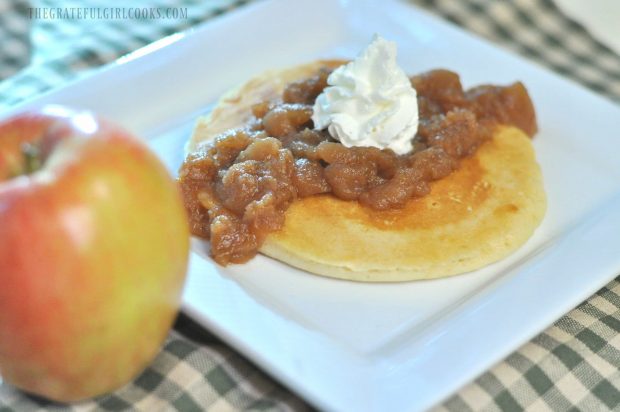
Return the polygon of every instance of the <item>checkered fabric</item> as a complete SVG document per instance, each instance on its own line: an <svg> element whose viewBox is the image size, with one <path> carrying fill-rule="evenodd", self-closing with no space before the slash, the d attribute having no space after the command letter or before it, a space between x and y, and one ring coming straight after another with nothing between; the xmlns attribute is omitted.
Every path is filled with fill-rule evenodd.
<svg viewBox="0 0 620 412"><path fill-rule="evenodd" d="M37 8L53 9L60 7L64 8L87 7L97 8L122 6L107 0L31 0L29 5L27 0L0 0L0 35L5 22L24 22L30 25L30 36L33 46L29 57L27 47L20 50L23 55L10 57L6 50L4 37L0 49L0 81L2 77L2 61L9 59L25 63L31 58L31 64L23 67L19 74L0 83L0 112L22 101L81 77L89 75L96 68L156 40L188 28L247 3L247 0L135 0L127 4L122 4L123 7L159 9L162 14L169 8L183 9L183 15L178 18L138 19L125 20L121 19L67 19L41 15L37 17L33 10ZM21 36L23 43L28 45L28 36ZM12 2L20 6L8 8ZM6 7L7 11L2 11L2 7Z"/></svg>
<svg viewBox="0 0 620 412"><path fill-rule="evenodd" d="M565 16L551 0L470 0L464 1L442 0L411 0L409 1L440 15L456 24L485 38L546 66L566 77L572 78L593 90L614 100L620 102L620 57L609 48L595 40L582 26Z"/></svg>
<svg viewBox="0 0 620 412"><path fill-rule="evenodd" d="M556 410L593 411L620 410L620 278L616 278L594 296L560 319L551 327L457 393L434 411L519 411L523 410L542 411Z"/></svg>
<svg viewBox="0 0 620 412"><path fill-rule="evenodd" d="M620 410L620 276L535 338L438 406L434 411L519 411L572 410L579 411ZM77 405L59 405L26 395L5 384L0 384L0 412L40 410L111 410L178 411L279 410L303 411L311 408L186 316L181 315L157 358L139 377L114 393ZM178 20L132 21L131 28L119 21L98 22L30 20L33 51L29 55L17 46L4 47L7 27L18 28L24 24L11 22L25 14L22 0L0 0L0 34L3 46L0 50L0 79L5 67L32 62L17 74L0 84L0 110L81 76L87 75L90 70L141 46L241 5L245 1L223 0L214 1L176 0L174 7L188 7L188 18ZM526 56L616 101L620 101L620 57L594 39L578 24L569 19L549 0L408 0L494 42ZM54 6L60 2L52 0L33 0L33 6ZM148 2L150 7L166 6L170 1L154 0ZM84 0L81 5L110 4L102 0ZM16 10L5 5L20 5ZM131 5L147 3L135 1Z"/></svg>
<svg viewBox="0 0 620 412"><path fill-rule="evenodd" d="M0 49L0 81L7 78L29 63L30 57L30 49L29 34L30 22L28 18L28 4L26 0L18 0L11 2L0 2L0 38L2 41L2 45Z"/></svg>
<svg viewBox="0 0 620 412"><path fill-rule="evenodd" d="M7 385L0 384L0 412L59 411L123 411L132 410L152 412L165 411L198 412L204 410L223 412L241 410L264 411L302 411L311 409L299 399L184 315L180 315L174 329L168 337L160 353L148 368L132 382L111 394L69 406L51 403L46 400L23 394Z"/></svg>

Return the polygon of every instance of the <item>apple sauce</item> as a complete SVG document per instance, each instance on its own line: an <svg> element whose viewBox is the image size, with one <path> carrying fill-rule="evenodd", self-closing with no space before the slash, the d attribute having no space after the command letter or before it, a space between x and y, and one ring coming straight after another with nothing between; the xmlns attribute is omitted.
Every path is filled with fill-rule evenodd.
<svg viewBox="0 0 620 412"><path fill-rule="evenodd" d="M506 87L485 85L463 90L459 76L449 70L434 70L410 78L418 96L419 126L413 141L414 150L404 155L396 155L392 150L369 147L346 147L331 137L327 131L314 130L311 118L314 101L327 85L329 69L323 68L314 76L287 86L280 99L258 103L252 107L253 117L245 126L225 132L187 157L180 170L179 179L193 234L210 240L212 257L220 264L243 263L254 256L269 233L279 230L284 224L285 212L294 199L327 193L344 200L357 201L370 208L381 210L402 208L409 199L426 195L430 190L430 183L448 175L459 167L459 160L473 154L479 146L492 137L494 127L499 124L516 126L532 137L537 131L535 112L525 87L519 82Z"/></svg>

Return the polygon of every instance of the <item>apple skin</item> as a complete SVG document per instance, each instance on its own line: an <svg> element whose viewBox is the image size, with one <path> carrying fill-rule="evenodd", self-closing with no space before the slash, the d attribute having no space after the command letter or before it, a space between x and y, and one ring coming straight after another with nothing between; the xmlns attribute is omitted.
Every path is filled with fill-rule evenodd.
<svg viewBox="0 0 620 412"><path fill-rule="evenodd" d="M186 273L190 237L187 217L177 185L157 157L142 143L123 130L86 112L74 112L54 105L37 113L24 114L0 123L0 379L26 391L60 402L75 401L100 395L122 386L142 371L158 352L177 314ZM43 166L31 174L12 177L7 170L15 167L21 144L27 141L36 142L45 156Z"/></svg>

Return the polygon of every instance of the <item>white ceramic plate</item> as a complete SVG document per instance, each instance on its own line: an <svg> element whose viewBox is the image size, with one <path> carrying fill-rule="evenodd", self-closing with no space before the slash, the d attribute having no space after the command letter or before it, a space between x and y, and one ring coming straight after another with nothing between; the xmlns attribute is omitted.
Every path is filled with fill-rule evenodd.
<svg viewBox="0 0 620 412"><path fill-rule="evenodd" d="M620 272L620 142L616 136L620 126L620 108L577 85L484 42L401 2L345 1L316 0L257 2L190 32L169 37L123 59L92 76L19 108L53 102L94 109L145 137L174 172L182 160L183 144L197 115L204 113L224 90L266 69L296 64L319 58L353 57L375 32L398 42L400 63L410 74L441 66L461 72L465 86L486 82L503 84L519 79L527 85L539 112L540 134L533 140L544 175L550 206L544 221L531 240L509 258L473 273L447 279L399 284L361 284L316 277L261 256L244 265L223 268L215 265L204 252L204 244L196 240L184 300L184 310L317 407L329 410L418 410L432 406L494 364L600 288Z"/></svg>

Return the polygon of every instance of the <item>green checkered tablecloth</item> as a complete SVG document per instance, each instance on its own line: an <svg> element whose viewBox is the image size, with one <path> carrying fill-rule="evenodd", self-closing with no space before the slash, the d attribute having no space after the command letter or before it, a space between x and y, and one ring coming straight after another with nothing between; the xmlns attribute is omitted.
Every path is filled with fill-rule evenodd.
<svg viewBox="0 0 620 412"><path fill-rule="evenodd" d="M437 407L437 411L602 410L620 410L620 279L619 277L532 340ZM49 89L61 86L70 80L87 75L92 69L153 41L243 6L247 1L223 0L134 0L131 7L186 7L187 17L153 20L79 20L31 18L28 7L110 6L111 2L103 0L0 0L0 85L0 111ZM59 405L26 395L0 382L0 411L59 410L142 410L146 411L251 410L308 410L312 408L182 313L157 357L139 377L114 393L75 405ZM492 41L540 63L616 101L620 101L620 57L594 39L578 24L565 17L551 0L409 0L414 3Z"/></svg>

